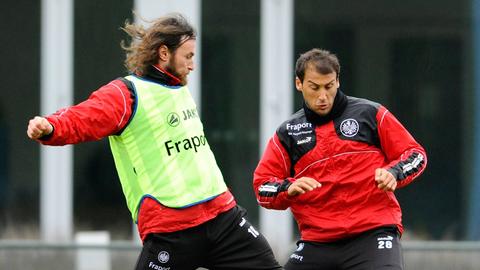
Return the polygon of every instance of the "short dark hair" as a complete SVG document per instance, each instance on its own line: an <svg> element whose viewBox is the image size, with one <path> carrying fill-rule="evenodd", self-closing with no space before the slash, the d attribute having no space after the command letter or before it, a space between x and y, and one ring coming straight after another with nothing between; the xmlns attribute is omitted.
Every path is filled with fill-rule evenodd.
<svg viewBox="0 0 480 270"><path fill-rule="evenodd" d="M295 71L295 75L303 82L305 74L305 70L312 64L316 71L322 74L327 74L335 72L338 80L340 73L340 64L337 56L329 51L321 49L315 48L300 55L296 62Z"/></svg>

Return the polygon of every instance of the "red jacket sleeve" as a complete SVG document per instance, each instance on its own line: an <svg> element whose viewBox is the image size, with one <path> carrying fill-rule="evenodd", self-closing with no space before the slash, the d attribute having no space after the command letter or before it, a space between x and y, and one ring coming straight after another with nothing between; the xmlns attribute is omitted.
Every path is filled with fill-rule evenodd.
<svg viewBox="0 0 480 270"><path fill-rule="evenodd" d="M47 145L57 145L74 144L83 142L99 140L107 136L115 134L122 130L129 120L132 113L132 105L135 99L125 84L119 80L115 80L103 86L92 93L88 99L76 105L62 109L53 114L46 117L54 128L53 133L39 140L40 143Z"/></svg>
<svg viewBox="0 0 480 270"><path fill-rule="evenodd" d="M385 168L395 176L398 182L396 187L400 188L409 184L423 172L427 164L427 157L424 149L413 137L399 121L387 110L382 105L377 114L378 132L382 149L389 163Z"/></svg>
<svg viewBox="0 0 480 270"><path fill-rule="evenodd" d="M269 141L265 151L254 173L254 178L253 182L254 190L258 203L263 207L273 209L280 209L282 210L288 208L294 199L289 197L286 191L293 180L290 176L290 160L286 151L275 134Z"/></svg>

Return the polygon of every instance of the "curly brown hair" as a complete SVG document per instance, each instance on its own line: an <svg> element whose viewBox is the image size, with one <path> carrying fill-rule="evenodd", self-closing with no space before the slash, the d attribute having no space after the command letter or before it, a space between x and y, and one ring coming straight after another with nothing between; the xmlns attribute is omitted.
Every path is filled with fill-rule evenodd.
<svg viewBox="0 0 480 270"><path fill-rule="evenodd" d="M130 36L131 40L129 44L122 40L121 46L126 52L125 66L129 72L139 75L145 74L149 66L156 64L159 57L158 48L164 44L170 51L173 54L177 48L181 46L186 41L192 39L196 39L196 31L189 23L184 16L178 13L172 13L147 23L152 23L147 29L139 24L133 24L126 20L124 27L120 28Z"/></svg>

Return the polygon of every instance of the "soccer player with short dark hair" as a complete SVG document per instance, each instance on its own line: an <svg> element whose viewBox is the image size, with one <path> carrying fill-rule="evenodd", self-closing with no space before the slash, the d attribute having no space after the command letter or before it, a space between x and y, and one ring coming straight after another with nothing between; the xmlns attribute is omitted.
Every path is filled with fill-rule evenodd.
<svg viewBox="0 0 480 270"><path fill-rule="evenodd" d="M427 161L425 150L384 106L369 100L347 96L340 89L340 65L336 56L327 50L313 49L299 56L296 65L295 87L303 94L303 107L282 124L270 140L254 174L254 188L260 206L271 209L291 209L301 234L297 249L290 257L284 268L288 270L320 269L329 270L403 269L403 261L399 239L403 231L400 206L394 194L395 189L408 185L424 171Z"/></svg>

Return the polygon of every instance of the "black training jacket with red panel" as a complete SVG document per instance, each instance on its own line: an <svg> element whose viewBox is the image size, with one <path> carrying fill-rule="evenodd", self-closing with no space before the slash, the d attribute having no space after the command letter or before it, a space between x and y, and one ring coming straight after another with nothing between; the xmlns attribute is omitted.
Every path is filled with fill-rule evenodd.
<svg viewBox="0 0 480 270"><path fill-rule="evenodd" d="M397 178L397 188L408 185L424 171L427 161L425 150L410 134L398 120L383 106L368 100L347 96L338 90L332 111L328 117L320 117L306 107L298 111L288 120L282 123L268 143L264 153L254 173L254 188L257 199L261 206L271 209L283 209L290 208L298 224L302 240L322 242L328 242L343 239L377 227L395 225L402 234L401 208L393 192L386 192L379 189L374 179L375 169L384 167ZM322 187L295 197L288 196L286 191L289 185L301 177L311 177L320 182Z"/></svg>

